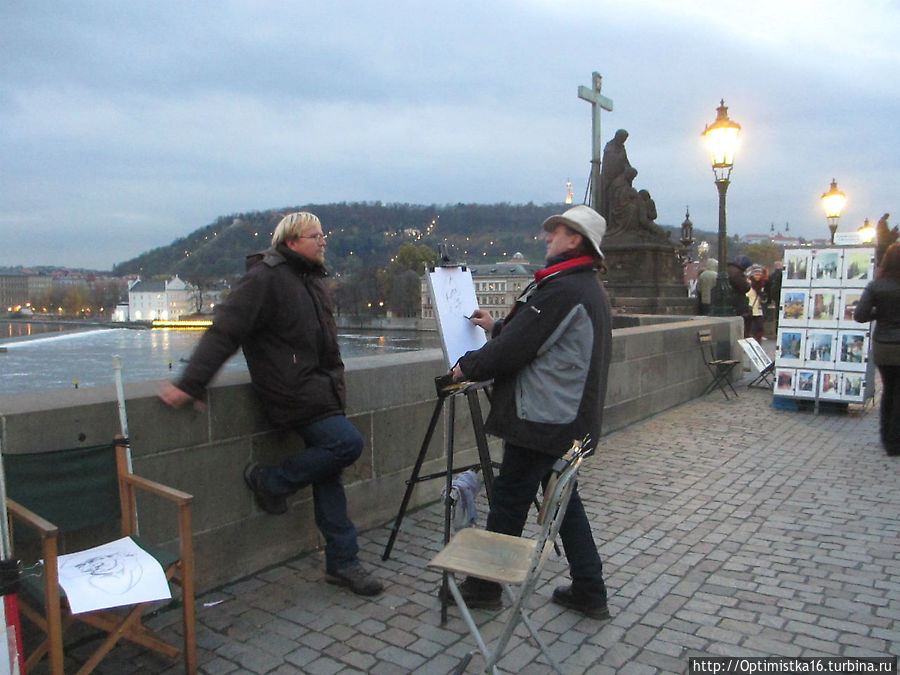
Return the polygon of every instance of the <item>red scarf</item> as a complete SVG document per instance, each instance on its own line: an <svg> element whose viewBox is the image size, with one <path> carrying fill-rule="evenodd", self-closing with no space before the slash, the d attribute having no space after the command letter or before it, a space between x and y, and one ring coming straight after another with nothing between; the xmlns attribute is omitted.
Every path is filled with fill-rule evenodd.
<svg viewBox="0 0 900 675"><path fill-rule="evenodd" d="M539 283L548 277L571 268L594 263L593 257L587 256L580 256L582 257L573 258L537 271L534 276L535 281Z"/></svg>

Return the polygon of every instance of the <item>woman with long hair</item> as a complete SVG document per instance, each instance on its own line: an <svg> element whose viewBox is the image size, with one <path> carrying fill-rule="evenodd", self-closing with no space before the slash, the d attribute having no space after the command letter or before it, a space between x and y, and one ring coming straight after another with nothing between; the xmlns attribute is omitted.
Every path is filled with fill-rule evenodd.
<svg viewBox="0 0 900 675"><path fill-rule="evenodd" d="M900 243L892 243L885 252L874 279L866 287L855 310L854 319L859 322L876 321L873 336L873 359L879 370L882 381L882 396L880 410L880 433L882 443L888 455L900 455Z"/></svg>

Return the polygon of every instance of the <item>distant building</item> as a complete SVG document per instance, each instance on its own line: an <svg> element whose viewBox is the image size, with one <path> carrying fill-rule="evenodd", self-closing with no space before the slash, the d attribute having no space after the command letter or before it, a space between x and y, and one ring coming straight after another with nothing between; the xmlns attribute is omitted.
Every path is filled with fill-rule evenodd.
<svg viewBox="0 0 900 675"><path fill-rule="evenodd" d="M802 242L798 238L786 235L776 234L770 238L771 243L779 247L793 247L800 246Z"/></svg>
<svg viewBox="0 0 900 675"><path fill-rule="evenodd" d="M769 234L748 234L741 237L741 243L749 245L758 245L771 243L773 237Z"/></svg>
<svg viewBox="0 0 900 675"><path fill-rule="evenodd" d="M543 265L530 264L521 253L517 253L507 261L494 263L482 263L467 266L471 273L479 307L489 312L492 317L501 318L509 314L517 298L528 284L533 280L535 272L543 267ZM427 281L423 276L422 285L421 317L426 319L435 318L435 312Z"/></svg>
<svg viewBox="0 0 900 675"><path fill-rule="evenodd" d="M128 321L177 320L185 316L196 313L196 289L183 281L177 276L165 281L146 281L138 280L129 287L128 300Z"/></svg>
<svg viewBox="0 0 900 675"><path fill-rule="evenodd" d="M793 237L787 234L776 233L775 232L764 234L752 234L742 235L740 238L741 243L747 245L764 245L769 244L781 247L794 247L802 245L803 242L797 237Z"/></svg>
<svg viewBox="0 0 900 675"><path fill-rule="evenodd" d="M24 305L29 301L29 290L28 281L29 275L22 271L18 270L7 270L0 273L0 309L7 311L14 310L16 307Z"/></svg>

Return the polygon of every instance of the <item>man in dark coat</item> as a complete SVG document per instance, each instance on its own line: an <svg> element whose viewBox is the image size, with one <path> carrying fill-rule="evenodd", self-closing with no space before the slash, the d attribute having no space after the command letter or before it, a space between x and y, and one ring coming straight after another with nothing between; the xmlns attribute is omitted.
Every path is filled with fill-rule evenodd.
<svg viewBox="0 0 900 675"><path fill-rule="evenodd" d="M504 440L503 460L494 482L487 530L515 536L521 535L531 503L555 462L576 441L589 434L595 444L600 435L611 349L611 312L608 297L596 273L602 261L600 246L606 223L596 211L582 204L546 220L547 267L537 273L506 318L495 322L485 310L477 310L470 321L491 332L492 338L481 349L465 353L451 371L454 380L495 381L486 430ZM602 574L602 563L576 486L559 532L570 567L572 584L555 589L552 601L595 618L608 618L607 593ZM496 608L501 605L501 586L470 577L461 584L461 591L469 607Z"/></svg>
<svg viewBox="0 0 900 675"><path fill-rule="evenodd" d="M730 303L736 316L748 317L750 310L749 302L746 294L750 289L750 283L746 275L746 271L752 263L751 259L746 255L738 255L733 261L728 262L726 269L731 292Z"/></svg>
<svg viewBox="0 0 900 675"><path fill-rule="evenodd" d="M356 461L363 449L363 438L345 416L344 366L340 354L331 303L323 282L326 239L319 219L311 213L299 212L286 215L275 228L270 249L259 255L223 305L218 307L214 323L205 333L176 385L168 384L158 394L165 403L174 407L203 400L207 385L225 361L241 346L246 358L252 382L271 422L280 429L295 431L304 441L305 449L289 456L280 466L266 467L251 462L244 470L244 479L261 509L274 515L288 512L287 498L303 487L312 486L315 520L325 540L326 582L346 586L361 596L381 593L382 583L364 569L358 558L357 530L349 517L341 476L342 470Z"/></svg>

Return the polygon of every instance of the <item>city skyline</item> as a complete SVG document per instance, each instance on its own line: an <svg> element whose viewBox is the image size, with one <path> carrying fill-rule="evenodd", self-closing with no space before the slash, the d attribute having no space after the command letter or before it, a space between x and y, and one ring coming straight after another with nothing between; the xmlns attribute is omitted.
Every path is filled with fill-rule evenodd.
<svg viewBox="0 0 900 675"><path fill-rule="evenodd" d="M285 1L134 5L107 0L91 3L37 1L8 7L0 31L3 198L0 202L0 265L62 265L102 270L172 241L231 213L340 201L425 204L564 203L567 179L573 183L576 204L584 197L590 164L590 106L576 95L597 70L614 109L601 115L604 144L620 127L629 130L628 155L639 173L634 186L651 191L663 225L679 225L688 206L696 229L716 231L717 196L701 134L722 98L743 131L728 197L728 234L765 234L771 227L808 239L828 238L827 222L819 199L834 177L848 198L839 231L854 229L891 211L900 174L896 123L899 97L890 85L897 75L900 8L882 0L849 6L835 1L775 3L640 0L632 3L532 0L489 3L337 2L315 8Z"/></svg>

